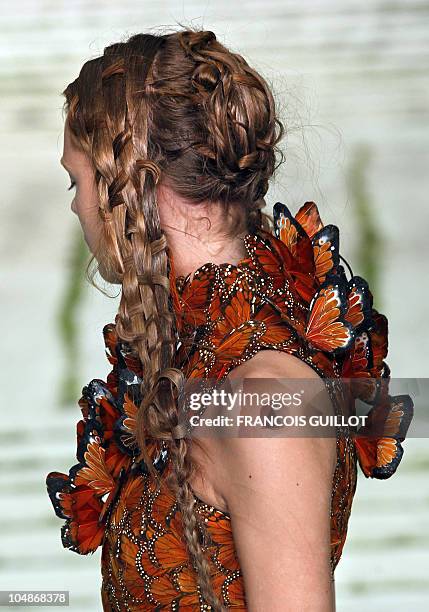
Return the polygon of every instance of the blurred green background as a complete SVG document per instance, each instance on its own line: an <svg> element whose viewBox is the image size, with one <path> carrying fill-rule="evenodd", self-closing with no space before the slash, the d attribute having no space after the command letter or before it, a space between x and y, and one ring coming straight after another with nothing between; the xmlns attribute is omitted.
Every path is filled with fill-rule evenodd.
<svg viewBox="0 0 429 612"><path fill-rule="evenodd" d="M81 414L77 403L83 385L93 378L104 378L110 369L103 351L102 326L114 319L118 302L117 287L107 287L111 300L86 283L84 274L89 258L76 216L70 210L69 178L58 163L62 153L62 89L78 75L82 62L101 53L105 45L137 32L176 28L175 21L214 30L220 40L240 53L271 82L288 134L283 145L287 157L267 195L267 212L278 198L295 211L305 200L317 201L324 222L340 226L341 250L356 273L368 278L375 294L375 306L390 318L389 364L394 377L424 377L428 376L427 285L429 205L429 1L247 0L236 4L225 0L168 2L142 1L23 1L18 4L2 2L0 54L1 166L1 233L3 349L2 415L0 433L0 589L70 589L70 608L74 611L100 610L99 551L86 559L62 548L60 537L61 520L55 517L45 489L45 475L52 470L67 471L75 462L75 425ZM366 480L360 472L345 548L336 573L337 609L341 612L377 612L393 609L421 612L429 609L429 488L428 483L429 453L426 439L409 438L404 444L405 455L396 475L388 481Z"/></svg>

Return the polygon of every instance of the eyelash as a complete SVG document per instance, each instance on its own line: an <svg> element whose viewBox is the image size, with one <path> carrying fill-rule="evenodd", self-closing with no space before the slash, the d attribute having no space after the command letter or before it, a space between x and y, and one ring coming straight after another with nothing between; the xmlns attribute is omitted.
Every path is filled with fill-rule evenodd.
<svg viewBox="0 0 429 612"><path fill-rule="evenodd" d="M73 189L74 188L76 184L75 181L71 181L71 183L68 189L69 190Z"/></svg>

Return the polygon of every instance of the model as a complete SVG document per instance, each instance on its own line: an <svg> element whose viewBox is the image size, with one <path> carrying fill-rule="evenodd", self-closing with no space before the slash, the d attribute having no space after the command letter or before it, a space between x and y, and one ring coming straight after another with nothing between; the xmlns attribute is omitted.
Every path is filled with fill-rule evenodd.
<svg viewBox="0 0 429 612"><path fill-rule="evenodd" d="M387 478L396 471L412 412L410 396L391 397L388 392L387 339L387 318L374 309L368 283L351 273L340 256L338 228L322 223L316 204L306 201L294 216L280 201L273 206L273 218L262 211L270 179L276 170L284 128L277 116L273 95L265 79L241 57L220 43L213 32L184 29L164 35L138 34L105 49L103 55L84 63L78 78L65 89L66 117L62 161L76 190L72 205L103 279L121 286L121 299L115 321L104 325L103 334L107 356L112 368L106 380L94 379L84 387L79 404L83 415L77 426L77 461L68 474L49 472L46 483L56 514L64 520L62 545L84 556L101 548L101 597L104 611L168 610L331 611L335 608L334 573L344 547L359 463L366 477ZM197 439L180 409L186 383L192 380L215 381L210 388L235 380L299 380L314 381L353 379L352 395L368 404L369 422L355 434L339 425L334 436L212 436ZM336 416L341 413L335 385L325 385ZM377 436L367 435L377 423Z"/></svg>

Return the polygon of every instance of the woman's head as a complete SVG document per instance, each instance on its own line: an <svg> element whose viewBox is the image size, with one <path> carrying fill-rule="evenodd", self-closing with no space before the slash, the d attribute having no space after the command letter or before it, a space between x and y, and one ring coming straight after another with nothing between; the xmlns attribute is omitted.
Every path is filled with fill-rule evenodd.
<svg viewBox="0 0 429 612"><path fill-rule="evenodd" d="M265 80L239 55L231 52L217 40L212 31L183 30L164 35L138 34L125 41L105 47L103 56L85 62L78 77L65 90L67 116L63 161L66 165L72 155L77 190L72 207L79 216L87 241L99 264L101 274L108 280L123 285L117 327L118 336L130 345L141 360L144 374L142 404L138 412L135 441L137 451L146 459L145 440L149 437L167 440L173 467L173 481L182 513L189 550L197 564L203 594L216 607L209 585L209 569L201 553L192 511L193 497L188 483L192 468L187 450L189 442L178 424L177 394L184 382L180 371L173 367L177 336L174 313L171 306L170 276L172 263L161 221L166 215L159 209L157 195L165 188L192 207L212 202L228 211L239 210L249 231L268 226L267 218L261 213L270 178L276 167L277 144L283 135L283 127L276 115L273 96Z"/></svg>
<svg viewBox="0 0 429 612"><path fill-rule="evenodd" d="M125 42L106 47L103 56L85 62L78 78L65 89L67 117L64 146L70 151L64 156L84 154L88 161L83 180L78 181L74 205L82 222L88 209L99 215L105 229L111 230L109 223L113 221L118 234L135 218L137 207L144 213L148 230L159 236L159 218L156 202L156 183L164 185L192 204L209 201L244 209L248 217L248 226L257 224L269 180L275 169L276 144L283 134L283 129L275 114L274 101L268 85L240 56L229 51L217 41L213 33L185 30L166 35L137 34ZM101 239L96 257L119 282L124 272L120 251L122 237L109 230ZM98 189L98 199L87 192ZM94 231L90 246L95 252ZM89 186L90 171L95 180Z"/></svg>

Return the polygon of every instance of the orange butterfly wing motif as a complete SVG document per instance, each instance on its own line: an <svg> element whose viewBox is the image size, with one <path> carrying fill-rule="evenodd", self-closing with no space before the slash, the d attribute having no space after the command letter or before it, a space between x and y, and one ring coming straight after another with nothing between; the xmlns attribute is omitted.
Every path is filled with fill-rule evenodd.
<svg viewBox="0 0 429 612"><path fill-rule="evenodd" d="M350 383L353 396L369 403L373 403L379 392L380 385L384 385L390 371L384 360L387 354L387 319L383 315L379 315L376 310L372 309L368 317L371 322L367 330L361 331L354 340L353 346L342 367L342 377L351 379ZM364 314L364 319L368 318Z"/></svg>
<svg viewBox="0 0 429 612"><path fill-rule="evenodd" d="M295 216L296 221L300 224L310 238L311 238L319 231L323 228L323 224L320 217L317 205L312 201L308 201L303 204Z"/></svg>
<svg viewBox="0 0 429 612"><path fill-rule="evenodd" d="M374 399L377 391L377 379L371 377L370 369L372 360L371 344L369 335L367 331L362 331L355 339L353 345L342 366L341 374L344 379L349 379L350 389L353 397L369 402Z"/></svg>
<svg viewBox="0 0 429 612"><path fill-rule="evenodd" d="M230 603L230 607L236 611L246 612L247 608L245 598L243 580L241 576L239 576L232 581L228 583L227 588L228 599Z"/></svg>
<svg viewBox="0 0 429 612"><path fill-rule="evenodd" d="M327 377L334 378L336 374L335 373L335 356L319 350L312 355L312 363L321 374Z"/></svg>
<svg viewBox="0 0 429 612"><path fill-rule="evenodd" d="M145 607L139 609L148 609L149 601L147 597L147 587L142 575L140 573L138 569L140 563L143 568L143 563L137 561L141 556L146 558L146 554L141 555L141 550L137 543L132 541L130 538L122 534L120 538L121 548L121 567L123 574L123 578L127 586L127 590L131 593L132 596L140 600L140 605L144 603ZM154 575L149 573L150 577Z"/></svg>
<svg viewBox="0 0 429 612"><path fill-rule="evenodd" d="M123 488L121 494L121 498L123 499L124 507L129 511L134 510L138 505L144 492L143 487L143 481L140 475L137 474L128 479Z"/></svg>
<svg viewBox="0 0 429 612"><path fill-rule="evenodd" d="M77 487L81 485L87 486L94 491L95 495L101 497L106 496L99 518L99 523L102 524L108 513L112 508L124 481L126 472L126 467L122 467L119 476L115 479L109 470L105 460L106 452L105 448L101 445L101 440L96 434L93 440L87 445L87 449L84 455L84 466L76 474L74 482ZM124 465L128 466L128 463Z"/></svg>
<svg viewBox="0 0 429 612"><path fill-rule="evenodd" d="M177 583L180 590L184 594L180 599L179 610L189 611L200 610L200 605L198 593L197 578L195 571L187 565L177 574ZM222 587L227 577L214 568L211 562L211 582L214 592L222 599Z"/></svg>
<svg viewBox="0 0 429 612"><path fill-rule="evenodd" d="M179 298L181 306L177 317L181 319L182 325L194 327L206 323L206 309L211 300L214 281L216 274L216 265L208 263L196 270L191 281L188 283L186 278L184 288Z"/></svg>
<svg viewBox="0 0 429 612"><path fill-rule="evenodd" d="M279 211L276 225L278 229L278 235L280 239L287 247L295 258L298 254L298 244L300 236L298 227L289 213L289 211L285 212L285 207L281 207L283 209Z"/></svg>
<svg viewBox="0 0 429 612"><path fill-rule="evenodd" d="M216 360L215 355L212 353L205 350L203 356L198 350L194 353L190 361L186 365L186 378L196 379L203 378L207 372L211 370Z"/></svg>
<svg viewBox="0 0 429 612"><path fill-rule="evenodd" d="M229 363L235 359L239 358L250 345L255 338L263 334L263 327L261 322L250 320L241 324L235 329L229 332L219 341L215 340L216 343L214 351L217 358L217 362L221 365L225 363Z"/></svg>
<svg viewBox="0 0 429 612"><path fill-rule="evenodd" d="M278 202L274 205L273 214L275 236L278 240L271 242L279 257L284 260L286 273L293 279L294 291L309 303L320 283L318 281L315 271L314 251L312 241L298 221L293 217L288 208L283 204Z"/></svg>
<svg viewBox="0 0 429 612"><path fill-rule="evenodd" d="M295 219L303 229L312 242L315 267L315 273L320 283L324 282L328 274L336 270L339 263L339 231L337 227L331 224L326 226L322 223L318 209L315 203L310 201L305 203L297 212Z"/></svg>
<svg viewBox="0 0 429 612"><path fill-rule="evenodd" d="M273 208L273 215L276 235L286 246L297 263L296 269L300 269L303 273L314 273L314 261L313 246L309 237L301 226L293 216L287 206L280 202L276 202Z"/></svg>
<svg viewBox="0 0 429 612"><path fill-rule="evenodd" d="M81 484L86 485L95 490L97 494L101 496L111 491L115 487L115 482L112 476L107 469L105 462L105 450L100 444L101 442L97 435L95 440L88 444L87 450L84 455L86 466L79 470L75 479L75 483L78 487Z"/></svg>
<svg viewBox="0 0 429 612"><path fill-rule="evenodd" d="M357 331L364 323L368 323L371 319L372 297L369 291L368 284L364 279L358 276L353 276L348 283L347 308L345 319L351 323Z"/></svg>
<svg viewBox="0 0 429 612"><path fill-rule="evenodd" d="M371 343L373 358L371 373L373 377L384 375L388 367L384 360L386 358L388 351L388 321L386 317L378 312L374 309L372 309L372 317L374 325L369 332Z"/></svg>
<svg viewBox="0 0 429 612"><path fill-rule="evenodd" d="M154 551L157 559L162 567L167 570L173 568L182 563L185 563L188 559L188 554L184 540L183 531L183 527L180 515L179 516L175 515L170 522L169 529L156 540L154 547Z"/></svg>
<svg viewBox="0 0 429 612"><path fill-rule="evenodd" d="M156 491L155 496L156 494L152 507L152 515L153 519L159 523L163 529L167 529L167 518L173 513L176 503L176 499L172 492L164 485L163 485L162 489Z"/></svg>
<svg viewBox="0 0 429 612"><path fill-rule="evenodd" d="M252 319L253 313L253 304L256 299L251 288L247 284L245 277L240 277L234 284L231 289L222 306L222 316L216 323L209 340L213 345L213 352L220 366L231 362L235 359L241 356L254 339L262 334L264 330L262 323Z"/></svg>
<svg viewBox="0 0 429 612"><path fill-rule="evenodd" d="M225 298L226 303L222 308L224 320L218 325L224 325L225 329L230 329L236 327L242 323L247 321L252 318L252 305L256 299L252 290L244 277L240 277L234 284L230 291L229 296Z"/></svg>
<svg viewBox="0 0 429 612"><path fill-rule="evenodd" d="M286 245L279 241L272 244L268 234L266 239L259 237L250 237L247 241L247 248L251 255L251 260L253 268L262 272L264 276L272 285L274 291L284 286L285 282L285 278L291 278L287 270L293 269L294 260Z"/></svg>
<svg viewBox="0 0 429 612"><path fill-rule="evenodd" d="M360 466L366 477L386 479L394 474L401 460L403 453L403 449L401 444L404 440L411 421L413 417L413 401L409 395L399 395L397 396L387 396L386 400L373 407L364 426L359 429L355 438L355 445Z"/></svg>
<svg viewBox="0 0 429 612"><path fill-rule="evenodd" d="M163 574L152 581L150 587L150 592L152 596L156 601L158 605L161 605L165 610L165 606L169 606L175 599L179 597L180 593L173 583L172 580L168 574ZM161 609L157 606L150 609Z"/></svg>
<svg viewBox="0 0 429 612"><path fill-rule="evenodd" d="M51 498L57 515L61 518L68 519L62 530L62 535L69 548L81 554L93 553L101 543L104 533L104 526L99 524L99 518L103 505L99 498L95 496L92 488L83 485L73 488L69 485L69 477L65 474L58 472L50 472L47 478L50 485L58 491L55 495L55 499Z"/></svg>
<svg viewBox="0 0 429 612"><path fill-rule="evenodd" d="M125 470L123 468L118 478L113 478L105 463L105 450L101 444L102 428L95 421L78 422L78 436L84 436L79 440L78 455L79 463L71 468L69 475L53 472L49 473L46 478L47 489L57 516L68 519L62 530L64 545L81 554L92 552L100 545L103 534L103 523L107 512L111 507L117 496L123 481Z"/></svg>
<svg viewBox="0 0 429 612"><path fill-rule="evenodd" d="M294 333L281 317L276 309L269 303L264 303L258 310L254 316L255 321L262 321L265 326L265 332L259 337L259 342L264 343L268 346L274 347L291 343L296 337Z"/></svg>
<svg viewBox="0 0 429 612"><path fill-rule="evenodd" d="M136 430L136 425L137 413L138 409L136 405L129 396L127 392L124 394L124 398L123 407L124 415L122 419L122 426L131 433Z"/></svg>
<svg viewBox="0 0 429 612"><path fill-rule="evenodd" d="M235 550L230 519L219 512L215 512L210 515L205 523L205 525L215 545L217 545L218 549L217 559L223 566L225 568L230 571L235 571L239 570L239 565Z"/></svg>
<svg viewBox="0 0 429 612"><path fill-rule="evenodd" d="M105 353L108 360L111 365L115 367L117 365L118 359L116 353L116 348L118 339L115 326L113 323L109 323L104 326L103 331L103 336L105 347Z"/></svg>
<svg viewBox="0 0 429 612"><path fill-rule="evenodd" d="M315 234L312 239L314 261L315 265L315 274L320 283L324 282L329 274L337 270L339 263L339 231L337 227L333 225L329 225L324 227Z"/></svg>
<svg viewBox="0 0 429 612"><path fill-rule="evenodd" d="M344 377L361 377L370 375L369 368L371 356L370 339L367 331L362 331L355 339L353 347L350 353L350 358L344 365L342 373Z"/></svg>
<svg viewBox="0 0 429 612"><path fill-rule="evenodd" d="M346 349L350 347L353 339L353 329L351 324L344 319L346 300L346 295L344 287L340 280L336 280L332 282L328 280L322 286L314 297L310 305L308 321L305 332L306 339L316 348L330 352Z"/></svg>

